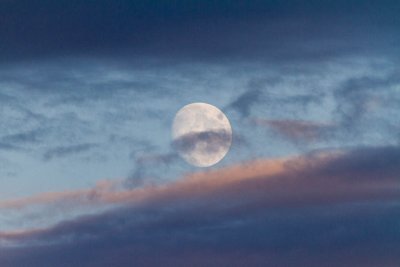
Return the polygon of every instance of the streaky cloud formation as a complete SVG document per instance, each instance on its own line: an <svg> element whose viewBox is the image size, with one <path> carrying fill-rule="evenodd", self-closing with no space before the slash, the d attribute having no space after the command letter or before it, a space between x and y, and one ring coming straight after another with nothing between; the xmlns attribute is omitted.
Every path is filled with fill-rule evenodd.
<svg viewBox="0 0 400 267"><path fill-rule="evenodd" d="M261 126L265 126L270 128L289 140L297 143L302 142L308 142L317 141L324 138L334 135L335 130L337 130L338 126L331 123L325 123L309 121L299 120L286 120L260 119L258 118L253 120L256 125Z"/></svg>
<svg viewBox="0 0 400 267"><path fill-rule="evenodd" d="M85 190L75 190L68 191L52 192L42 193L37 195L24 198L15 199L2 201L0 203L0 210L16 209L20 209L29 208L33 206L40 205L51 205L64 204L68 202L72 204L75 203L82 205L86 203L90 204L94 204L102 202L102 196L105 195L104 192L109 192L116 191L121 185L121 181L115 181L106 180L97 182L95 187Z"/></svg>
<svg viewBox="0 0 400 267"><path fill-rule="evenodd" d="M50 160L56 157L63 157L69 155L86 151L91 149L92 148L96 147L96 144L92 143L83 143L85 144L70 145L72 146L57 147L46 151L43 157L46 160Z"/></svg>
<svg viewBox="0 0 400 267"><path fill-rule="evenodd" d="M28 230L24 232L1 232L0 240L4 254L0 254L0 266L23 266L28 263L33 267L60 262L57 266L73 266L76 261L82 266L130 266L135 263L144 266L162 265L167 266L233 266L247 263L253 266L264 266L266 262L274 266L291 266L298 262L308 266L376 266L377 262L386 266L395 266L400 263L398 222L399 214L400 181L398 176L400 165L400 147L377 147L345 150L318 151L296 157L253 161L217 170L189 174L181 179L168 184L132 189L120 192L108 183L103 184L104 190L78 192L69 196L60 194L60 199L69 198L77 204L107 202L125 204L97 215L83 216L61 222L48 228ZM14 208L35 203L35 199L30 199L7 207ZM44 197L41 203L48 201Z"/></svg>

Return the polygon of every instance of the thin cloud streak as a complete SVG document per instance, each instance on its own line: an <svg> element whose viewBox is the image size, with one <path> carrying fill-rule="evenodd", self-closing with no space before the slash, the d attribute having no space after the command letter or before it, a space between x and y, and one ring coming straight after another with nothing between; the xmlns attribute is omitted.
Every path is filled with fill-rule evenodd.
<svg viewBox="0 0 400 267"><path fill-rule="evenodd" d="M57 157L63 157L79 153L82 153L87 151L97 146L99 144L89 143L83 143L85 144L81 144L66 146L62 146L54 148L51 149L45 152L43 156L44 160L50 160Z"/></svg>
<svg viewBox="0 0 400 267"><path fill-rule="evenodd" d="M315 142L333 135L334 131L338 129L338 125L331 123L325 123L309 121L301 120L286 120L262 119L258 118L253 120L254 124L258 126L265 126L271 129L281 135L285 138L289 140L297 143L302 142Z"/></svg>

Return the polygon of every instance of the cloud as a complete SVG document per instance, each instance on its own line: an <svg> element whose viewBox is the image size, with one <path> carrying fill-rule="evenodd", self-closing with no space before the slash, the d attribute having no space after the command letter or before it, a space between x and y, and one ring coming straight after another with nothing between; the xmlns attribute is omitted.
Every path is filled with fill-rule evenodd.
<svg viewBox="0 0 400 267"><path fill-rule="evenodd" d="M258 160L231 166L220 170L201 172L190 174L180 180L165 184L123 189L120 182L105 181L97 183L96 188L85 190L47 193L24 199L18 199L0 203L1 209L22 208L30 205L49 204L61 201L67 201L97 204L125 202L135 201L139 199L151 202L170 199L174 202L178 199L185 198L201 199L206 195L218 197L224 191L223 195L229 199L238 198L235 202L244 200L239 198L241 194L238 186L242 187L244 195L250 194L256 198L265 195L271 203L282 205L296 203L300 205L297 198L301 198L306 202L316 196L322 197L319 201L336 203L349 200L367 199L371 196L378 198L389 198L398 194L396 174L399 169L400 151L397 147L383 147L381 148L363 148L347 151L338 150L315 152L296 157L267 160ZM262 195L256 197L256 192ZM382 187L374 187L380 184ZM377 194L381 190L381 194Z"/></svg>
<svg viewBox="0 0 400 267"><path fill-rule="evenodd" d="M285 82L289 82L292 77L296 77L301 71L292 70L278 75L270 74L266 74L267 77L261 78L252 78L248 80L247 90L237 96L232 102L227 105L227 110L232 109L238 112L243 118L247 118L252 115L252 110L256 110L258 108L267 106L271 109L284 109L290 107L294 107L298 110L301 109L306 112L310 105L315 105L320 104L325 94L320 92L315 92L315 90L309 89L304 93L298 93L298 90L291 90L288 92L281 92L277 93L277 91L284 91L286 88ZM311 79L306 82L312 84Z"/></svg>
<svg viewBox="0 0 400 267"><path fill-rule="evenodd" d="M112 192L102 189L91 200L95 201L97 197L110 201L118 201L127 205L97 215L85 216L62 222L52 227L19 233L13 232L0 234L0 245L4 243L0 260L1 266L23 266L28 263L33 267L60 262L62 266L75 266L76 261L82 266L130 266L135 263L144 266L162 265L167 266L200 266L204 264L211 266L231 266L237 263L263 267L266 261L275 266L289 266L294 262L299 266L381 266L397 266L400 262L400 234L397 230L400 189L398 177L400 162L400 149L396 147L377 147L373 148L360 148L348 151L323 151L286 159L260 160L241 164L217 170L191 174L180 180L167 184L133 189L128 192Z"/></svg>
<svg viewBox="0 0 400 267"><path fill-rule="evenodd" d="M16 150L21 150L29 148L27 146L32 144L35 145L40 143L41 142L41 138L44 134L43 129L36 129L34 130L24 131L6 135L2 137L1 138L2 141L0 142L4 144L4 147L13 148Z"/></svg>
<svg viewBox="0 0 400 267"><path fill-rule="evenodd" d="M232 135L225 130L215 131L211 131L193 132L188 133L175 139L172 144L173 148L185 154L189 154L194 151L200 151L204 153L214 153L225 149L230 146L232 139Z"/></svg>
<svg viewBox="0 0 400 267"><path fill-rule="evenodd" d="M97 146L97 144L91 143L83 143L85 144L81 144L66 146L62 146L50 149L49 150L45 152L43 156L44 160L52 160L53 158L57 158L64 157L85 152Z"/></svg>
<svg viewBox="0 0 400 267"><path fill-rule="evenodd" d="M333 124L313 122L314 121L294 120L279 120L257 119L253 120L256 125L269 127L270 128L285 138L291 141L296 143L307 142L315 142L327 137L332 136L334 131L337 130L338 126Z"/></svg>
<svg viewBox="0 0 400 267"><path fill-rule="evenodd" d="M58 205L68 203L73 207L74 203L83 205L87 204L91 204L93 205L103 203L102 196L107 195L106 192L111 196L115 192L117 192L121 185L119 181L102 180L96 183L96 187L89 189L85 189L73 191L66 191L54 192L42 193L34 196L3 201L0 201L0 210L20 209L29 208L39 205L44 205L48 206L53 205Z"/></svg>
<svg viewBox="0 0 400 267"><path fill-rule="evenodd" d="M36 143L38 140L39 131L28 131L30 132L25 132L21 133L13 134L5 136L2 138L4 142L9 143Z"/></svg>
<svg viewBox="0 0 400 267"><path fill-rule="evenodd" d="M382 108L387 109L395 107L397 110L397 104L398 100L395 87L400 85L400 72L396 69L395 71L391 70L380 76L367 75L360 77L351 78L344 81L334 93L334 96L337 103L336 112L343 124L348 128L355 128L367 118L371 114Z"/></svg>
<svg viewBox="0 0 400 267"><path fill-rule="evenodd" d="M261 94L261 90L248 90L242 94L228 106L228 108L232 108L238 110L241 114L242 116L246 117L250 115L251 107L255 104L260 101Z"/></svg>
<svg viewBox="0 0 400 267"><path fill-rule="evenodd" d="M169 168L179 158L177 153L173 152L163 153L159 154L151 153L134 153L131 157L135 159L135 166L128 178L125 185L129 187L138 187L151 184L158 183L163 180L160 177L159 173L165 173L165 168ZM157 173L153 173L156 168Z"/></svg>
<svg viewBox="0 0 400 267"><path fill-rule="evenodd" d="M393 31L392 25L400 25L395 11L398 3L391 0L376 2L369 0L356 5L347 1L338 1L322 4L318 2L290 1L228 1L216 3L212 1L177 1L173 5L168 1L163 1L158 5L153 5L150 1L142 0L133 2L125 0L110 4L107 0L101 0L94 3L82 2L73 4L67 1L33 3L26 0L0 2L2 22L0 33L1 44L0 48L2 61L12 61L20 59L44 57L56 57L62 55L110 55L119 51L138 56L156 56L166 58L197 58L210 60L251 58L256 59L267 56L270 61L288 61L309 59L318 60L361 50L360 46L372 48L387 46L394 35L387 34L382 37L382 33ZM367 27L373 34L373 39L364 31ZM350 10L358 10L356 14Z"/></svg>
<svg viewBox="0 0 400 267"><path fill-rule="evenodd" d="M0 142L0 150L17 150L21 148L15 146L8 143Z"/></svg>

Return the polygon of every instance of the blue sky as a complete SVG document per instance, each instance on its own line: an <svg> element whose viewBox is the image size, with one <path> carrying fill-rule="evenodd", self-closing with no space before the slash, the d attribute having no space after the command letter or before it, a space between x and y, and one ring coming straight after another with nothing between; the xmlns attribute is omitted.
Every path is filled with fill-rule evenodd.
<svg viewBox="0 0 400 267"><path fill-rule="evenodd" d="M267 260L274 266L396 266L400 265L399 192L400 119L399 4L395 1L222 1L43 1L16 0L0 2L0 251L0 266L54 266L62 258L61 266L211 266L263 266ZM234 132L231 150L219 164L207 169L194 168L178 157L172 146L171 127L175 113L183 106L193 102L206 102L219 107L229 118Z"/></svg>

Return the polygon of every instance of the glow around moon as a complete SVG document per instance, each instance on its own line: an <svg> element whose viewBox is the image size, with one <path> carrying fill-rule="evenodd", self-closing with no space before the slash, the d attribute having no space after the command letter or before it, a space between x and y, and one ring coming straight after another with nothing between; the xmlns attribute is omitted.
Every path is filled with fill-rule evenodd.
<svg viewBox="0 0 400 267"><path fill-rule="evenodd" d="M190 164L200 167L208 167L217 163L225 157L232 143L232 129L228 119L223 112L214 106L204 103L192 103L181 108L176 115L173 123L172 132L173 143L175 148L181 157Z"/></svg>

